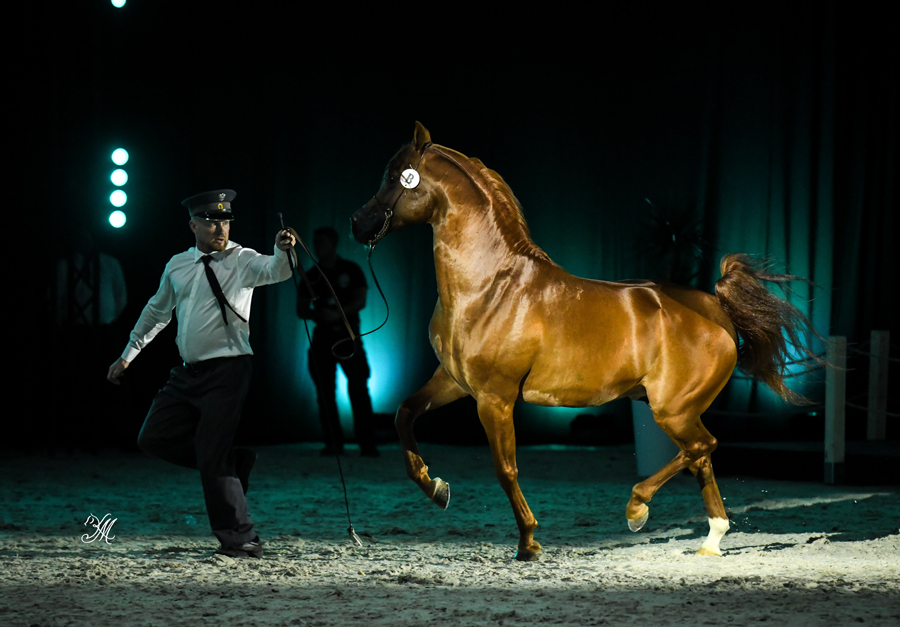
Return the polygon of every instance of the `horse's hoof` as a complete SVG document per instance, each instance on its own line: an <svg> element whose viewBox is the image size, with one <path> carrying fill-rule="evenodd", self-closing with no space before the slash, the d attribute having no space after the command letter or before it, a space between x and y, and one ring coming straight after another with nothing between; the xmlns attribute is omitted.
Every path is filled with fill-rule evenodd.
<svg viewBox="0 0 900 627"><path fill-rule="evenodd" d="M449 504L450 496L450 491L449 484L438 477L434 479L435 489L430 499L439 507L443 510L446 510Z"/></svg>
<svg viewBox="0 0 900 627"><path fill-rule="evenodd" d="M705 547L701 547L697 552L696 555L713 556L717 556L721 557L723 553L713 551Z"/></svg>
<svg viewBox="0 0 900 627"><path fill-rule="evenodd" d="M526 562L537 561L542 551L540 544L534 541L528 549L519 549L514 557L518 561L522 561Z"/></svg>
<svg viewBox="0 0 900 627"><path fill-rule="evenodd" d="M644 504L642 508L643 513L639 517L632 519L627 519L628 524L629 528L632 532L636 532L643 528L647 521L649 516L649 508Z"/></svg>

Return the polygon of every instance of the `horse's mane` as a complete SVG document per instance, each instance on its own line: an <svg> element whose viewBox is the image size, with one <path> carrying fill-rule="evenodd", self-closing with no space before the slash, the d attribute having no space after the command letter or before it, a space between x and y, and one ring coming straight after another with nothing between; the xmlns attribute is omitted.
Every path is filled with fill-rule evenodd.
<svg viewBox="0 0 900 627"><path fill-rule="evenodd" d="M481 181L472 176L473 182L486 191L492 200L491 206L498 221L502 226L503 235L511 249L519 254L550 261L545 252L532 241L529 228L524 218L521 205L509 186L497 172L487 167L478 158L471 158L442 146L433 146L441 149L440 153L457 164L471 176L470 169L480 176Z"/></svg>

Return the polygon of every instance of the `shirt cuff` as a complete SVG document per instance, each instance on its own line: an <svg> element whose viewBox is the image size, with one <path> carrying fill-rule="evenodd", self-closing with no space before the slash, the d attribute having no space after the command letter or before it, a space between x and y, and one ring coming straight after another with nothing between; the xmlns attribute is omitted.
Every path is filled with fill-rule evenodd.
<svg viewBox="0 0 900 627"><path fill-rule="evenodd" d="M130 363L140 353L140 349L134 347L129 345L125 350L121 356L121 359Z"/></svg>

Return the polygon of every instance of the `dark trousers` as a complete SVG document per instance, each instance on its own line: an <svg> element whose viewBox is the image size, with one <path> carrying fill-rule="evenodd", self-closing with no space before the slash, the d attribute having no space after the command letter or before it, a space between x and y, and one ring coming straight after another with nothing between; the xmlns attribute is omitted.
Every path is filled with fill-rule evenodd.
<svg viewBox="0 0 900 627"><path fill-rule="evenodd" d="M314 336L308 356L308 366L312 379L316 386L320 420L325 444L343 450L344 436L340 424L336 401L336 368L339 363L348 381L348 394L352 408L355 438L363 450L374 448L376 444L371 403L367 382L370 375L370 371L365 352L361 341L357 340L357 348L355 354L348 360L337 360L332 353L332 347L337 340ZM349 342L338 345L337 350L344 353L349 352Z"/></svg>
<svg viewBox="0 0 900 627"><path fill-rule="evenodd" d="M172 369L168 381L155 397L138 437L138 446L149 455L180 466L199 470L210 524L214 534L224 546L238 546L256 538L240 482L235 476L232 443L240 418L243 403L249 388L252 368L250 355L213 359L192 367L180 366Z"/></svg>

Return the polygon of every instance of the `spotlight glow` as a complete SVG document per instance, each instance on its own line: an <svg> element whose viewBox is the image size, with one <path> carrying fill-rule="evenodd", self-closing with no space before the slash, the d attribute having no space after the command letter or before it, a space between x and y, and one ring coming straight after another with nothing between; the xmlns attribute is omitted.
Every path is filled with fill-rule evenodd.
<svg viewBox="0 0 900 627"><path fill-rule="evenodd" d="M127 172L123 169L120 168L113 171L110 178L113 184L120 187L124 185L128 180L128 176Z"/></svg>
<svg viewBox="0 0 900 627"><path fill-rule="evenodd" d="M115 190L110 196L110 201L113 206L117 207L121 207L125 205L127 201L127 196L125 192L121 190Z"/></svg>
<svg viewBox="0 0 900 627"><path fill-rule="evenodd" d="M115 7L117 8L121 8L126 4L126 0L111 0L111 4Z"/></svg>
<svg viewBox="0 0 900 627"><path fill-rule="evenodd" d="M112 152L111 158L113 162L117 165L123 165L127 162L129 158L129 154L124 148L119 148Z"/></svg>
<svg viewBox="0 0 900 627"><path fill-rule="evenodd" d="M109 217L109 221L111 225L115 228L121 228L125 224L127 219L125 213L120 210L116 210L111 213Z"/></svg>

